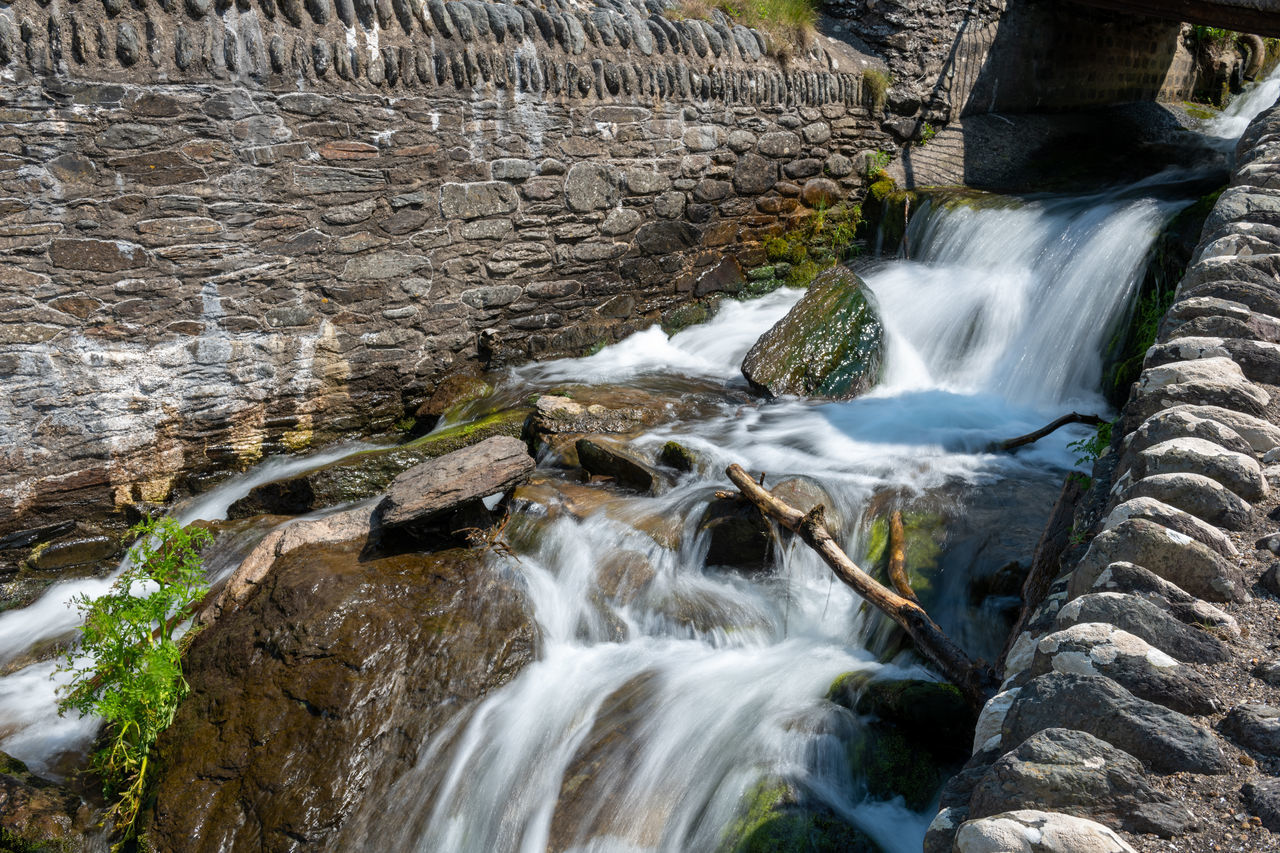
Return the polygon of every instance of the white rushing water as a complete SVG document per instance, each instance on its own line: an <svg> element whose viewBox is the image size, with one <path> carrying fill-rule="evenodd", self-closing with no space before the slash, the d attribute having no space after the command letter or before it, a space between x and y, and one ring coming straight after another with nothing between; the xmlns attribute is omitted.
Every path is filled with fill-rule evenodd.
<svg viewBox="0 0 1280 853"><path fill-rule="evenodd" d="M1280 100L1280 66L1276 66L1266 79L1251 84L1231 101L1221 114L1206 122L1206 131L1214 136L1230 140L1240 139L1252 120Z"/></svg>
<svg viewBox="0 0 1280 853"><path fill-rule="evenodd" d="M854 402L820 404L794 399L745 404L739 367L746 351L801 295L786 289L750 302L727 302L712 320L669 338L654 327L588 358L553 362L514 370L501 393L522 394L567 383L668 387L677 380L721 393L711 415L670 423L637 439L634 446L650 451L674 437L698 454L703 466L658 497L629 496L593 485L601 509L584 517L539 518L536 506L524 510L538 533L507 568L524 581L541 637L540 659L423 746L418 768L365 807L339 842L346 849L446 851L675 851L716 849L748 793L761 781L785 780L807 799L863 829L889 853L918 850L929 818L894 802L868 801L860 767L850 765L846 745L862 725L854 715L822 699L835 677L854 670L887 677L930 677L905 655L884 664L865 649L870 621L853 595L804 546L783 549L773 571L753 576L704 567L708 544L695 525L731 462L769 474L771 484L797 474L819 482L830 497L831 518L850 553L865 551L864 513L876 496L941 494L944 488L1027 484L1044 506L1009 506L1007 512L1041 522L1074 455L1066 445L1085 431L1063 430L1016 455L987 453L991 441L1025 433L1069 410L1100 411L1101 350L1126 312L1153 237L1178 205L1129 192L977 209L961 205L918 214L910 235L917 259L883 263L864 275L880 306L888 346L883 383ZM94 722L55 716L53 663L39 661L0 679L0 748L43 770L56 769L62 756L85 749ZM27 609L0 615L0 662L19 660L41 644L67 636L77 623L71 596L104 590L110 579L65 581ZM307 459L272 461L177 510L179 521L223 518L229 505L259 483L324 464L352 451L342 447ZM962 575L949 628L979 649L1000 641L1000 620L967 613ZM647 582L624 595L605 569L623 558L643 567Z"/></svg>
<svg viewBox="0 0 1280 853"><path fill-rule="evenodd" d="M990 441L1027 432L1072 408L1099 411L1100 352L1132 297L1153 237L1178 204L1115 195L1034 202L1006 209L953 208L922 217L911 238L923 250L916 261L885 263L865 276L880 303L889 346L884 381L873 393L852 402L819 404L789 398L754 407L727 402L718 416L671 424L639 438L635 446L652 451L673 436L700 455L706 466L657 498L613 496L595 514L544 521L539 542L511 566L526 582L543 642L539 661L427 744L416 771L404 778L343 837L344 845L425 851L676 851L717 849L748 793L762 780L785 779L810 800L862 828L890 853L918 850L929 818L894 802L870 802L845 747L861 725L852 714L822 700L835 677L853 670L900 678L910 658L882 665L861 647L868 624L856 598L804 546L787 548L774 572L758 578L703 567L708 543L696 535L696 521L729 462L770 472L771 483L799 473L819 481L831 496L847 548L858 554L861 515L871 497L889 488L917 494L954 482L981 483L1020 478L1048 485L1041 521L1073 456L1065 445L1084 431L1058 433L1016 457L984 452ZM742 386L739 366L746 351L800 296L782 291L752 302L728 302L712 321L669 338L654 327L588 358L533 365L513 373L514 387L671 381L672 374ZM652 568L654 578L633 598L612 596L608 566L621 552ZM655 517L674 519L684 532L680 546L668 549L641 531ZM410 815L394 829L377 816Z"/></svg>

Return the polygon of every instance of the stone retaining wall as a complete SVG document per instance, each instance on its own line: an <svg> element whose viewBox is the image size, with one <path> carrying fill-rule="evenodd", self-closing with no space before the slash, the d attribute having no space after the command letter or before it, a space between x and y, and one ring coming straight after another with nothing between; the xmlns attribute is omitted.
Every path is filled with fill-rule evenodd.
<svg viewBox="0 0 1280 853"><path fill-rule="evenodd" d="M1280 552L1280 536L1273 536L1280 497L1280 331L1280 111L1280 104L1257 119L1240 142L1234 179L1207 220L1203 237L1116 429L1112 450L1098 461L1093 489L1076 511L1075 529L1093 537L1076 550L1006 657L1002 689L980 716L971 763L947 787L925 846L930 852L1008 849L1118 851L1168 849L1152 836L1178 837L1178 849L1271 850L1280 841L1280 709L1280 664L1274 663L1280 588L1272 555ZM1014 840L1038 837L1033 849Z"/></svg>
<svg viewBox="0 0 1280 853"><path fill-rule="evenodd" d="M690 298L739 285L736 263L759 259L759 241L814 205L834 203L862 187L858 156L893 144L865 103L860 58L837 43L777 60L763 35L725 21L670 21L655 3L549 4L373 0L192 0L146 4L19 0L0 9L0 374L0 539L9 531L98 507L167 499L183 474L234 467L360 429L388 427L447 371L582 350L650 323Z"/></svg>

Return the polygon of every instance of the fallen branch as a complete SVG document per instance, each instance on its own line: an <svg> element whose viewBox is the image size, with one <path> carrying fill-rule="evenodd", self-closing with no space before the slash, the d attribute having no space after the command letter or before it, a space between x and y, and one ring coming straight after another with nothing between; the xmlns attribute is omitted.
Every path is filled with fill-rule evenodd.
<svg viewBox="0 0 1280 853"><path fill-rule="evenodd" d="M1097 426L1107 422L1102 417L1095 415L1082 414L1073 412L1057 419L1040 429L1022 436L996 443L993 449L1001 451L1010 451L1022 446L1033 443L1067 425L1076 423Z"/></svg>
<svg viewBox="0 0 1280 853"><path fill-rule="evenodd" d="M889 521L889 550L888 573L889 579L899 595L917 604L920 602L910 585L909 578L905 566L905 535L901 512L894 510Z"/></svg>
<svg viewBox="0 0 1280 853"><path fill-rule="evenodd" d="M817 552L843 582L905 630L923 656L938 668L942 675L959 689L975 709L980 709L994 691L995 681L993 674L988 668L975 664L929 617L920 605L888 589L860 569L841 549L825 526L823 505L819 504L806 514L776 498L755 482L740 465L732 464L727 470L728 477L747 499L769 517L796 533Z"/></svg>

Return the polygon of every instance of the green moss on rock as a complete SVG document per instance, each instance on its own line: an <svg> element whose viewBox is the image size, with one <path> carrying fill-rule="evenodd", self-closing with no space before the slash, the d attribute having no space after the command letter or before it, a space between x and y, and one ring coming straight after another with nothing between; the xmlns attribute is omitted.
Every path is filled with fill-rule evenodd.
<svg viewBox="0 0 1280 853"><path fill-rule="evenodd" d="M763 779L750 790L744 798L741 816L728 830L719 849L721 853L876 853L880 849L858 828L828 811L799 805L792 786L778 779Z"/></svg>

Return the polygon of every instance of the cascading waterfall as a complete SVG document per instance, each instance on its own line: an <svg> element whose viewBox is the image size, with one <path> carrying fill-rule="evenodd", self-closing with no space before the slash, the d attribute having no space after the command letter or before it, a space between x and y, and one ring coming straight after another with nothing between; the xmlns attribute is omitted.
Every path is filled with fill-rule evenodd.
<svg viewBox="0 0 1280 853"><path fill-rule="evenodd" d="M525 584L542 639L539 661L423 744L416 769L364 803L331 849L490 851L715 850L758 782L781 779L869 834L888 852L918 850L928 819L896 802L868 802L860 768L850 763L845 745L861 728L857 717L823 699L835 677L854 670L885 677L931 677L907 655L884 663L864 648L873 619L804 546L781 548L774 571L754 576L704 567L708 545L696 524L731 461L768 474L772 483L797 474L821 484L847 551L862 554L867 505L888 490L918 495L958 484L972 493L1013 483L1037 498L1001 508L1001 527L1024 515L1028 528L1041 524L1072 455L1066 444L1082 432L1060 432L1015 456L988 453L990 441L1028 432L1070 408L1103 409L1097 390L1106 335L1123 317L1160 224L1180 206L1134 191L981 205L937 204L917 214L910 231L915 260L881 263L864 273L880 304L889 347L884 381L868 396L840 404L787 399L745 406L739 364L750 345L801 296L785 289L751 302L727 302L711 321L668 338L654 327L588 358L529 366L512 372L496 396L511 398L567 385L621 383L674 397L692 388L711 399L700 415L653 429L634 443L649 452L674 437L699 455L702 466L659 497L638 497L593 485L599 508L583 518L543 515L535 503L516 506L516 558L494 555ZM85 749L95 722L54 717L50 662L39 662L0 678L0 747L42 770L56 770L60 755ZM64 606L73 593L101 588L107 579L61 583L28 609L0 615L0 661L14 661L74 628L76 615ZM224 517L228 505L258 483L334 460L350 448L255 471L178 510L180 520ZM990 656L1001 640L999 621L973 614L963 600L966 576L946 578L956 603L937 618L972 650ZM647 566L644 582L623 596L604 566ZM996 560L998 542L973 559ZM654 537L655 519L673 535Z"/></svg>
<svg viewBox="0 0 1280 853"><path fill-rule="evenodd" d="M1280 96L1280 64L1266 78L1251 85L1233 99L1220 115L1207 122L1206 129L1211 135L1233 141L1240 138L1253 119L1275 104Z"/></svg>
<svg viewBox="0 0 1280 853"><path fill-rule="evenodd" d="M1061 434L1014 458L981 452L990 440L1031 430L1071 406L1104 407L1096 392L1104 332L1123 316L1160 223L1180 205L1121 195L1047 200L990 209L944 205L919 218L912 235L919 259L882 265L865 277L879 299L890 344L886 380L870 396L826 405L791 399L743 409L730 403L716 416L657 429L637 441L650 450L674 436L706 459L705 473L687 476L661 498L608 495L605 508L581 520L563 516L543 523L541 535L511 566L527 583L544 644L540 660L426 746L418 766L344 835L344 843L420 851L715 850L752 787L763 779L786 779L836 813L860 826L887 851L918 850L927 820L894 803L868 803L842 743L857 733L858 719L821 699L836 676L854 670L901 677L909 661L881 664L859 647L865 619L858 602L803 545L783 551L775 572L762 579L702 568L706 545L687 520L680 548L666 549L625 521L649 516L696 520L730 461L769 472L774 482L794 473L816 478L833 497L847 547L857 554L860 516L869 498L886 487L921 492L957 480L972 483L1017 477L1049 484L1048 501L1070 459ZM744 352L799 296L781 291L751 303L730 303L709 323L669 338L652 328L590 358L532 366L514 373L509 383L522 389L572 382L671 383L671 374L733 384ZM625 603L602 593L601 566L620 553L640 554L655 573L643 592ZM388 836L384 813L415 816Z"/></svg>

